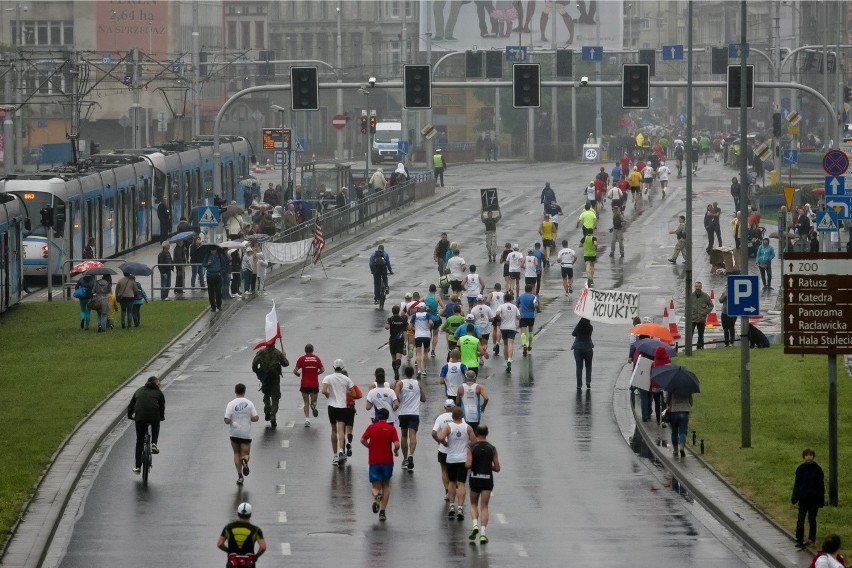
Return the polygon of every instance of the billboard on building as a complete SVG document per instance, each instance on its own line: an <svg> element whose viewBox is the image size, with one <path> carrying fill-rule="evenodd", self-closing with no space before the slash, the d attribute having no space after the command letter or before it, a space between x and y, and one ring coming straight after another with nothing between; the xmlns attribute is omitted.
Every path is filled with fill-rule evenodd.
<svg viewBox="0 0 852 568"><path fill-rule="evenodd" d="M623 0L581 0L577 1L505 0L474 2L464 2L460 0L425 0L420 3L420 51L426 51L426 34L432 32L432 50L449 51L503 49L509 45L522 45L542 49L551 49L555 22L555 41L559 47L570 47L578 50L582 46L599 46L614 50L623 48Z"/></svg>
<svg viewBox="0 0 852 568"><path fill-rule="evenodd" d="M138 47L142 52L157 57L166 57L169 51L169 2L150 0L139 0L132 2L115 2L99 1L95 3L97 35L96 48L98 52L117 53L125 52Z"/></svg>

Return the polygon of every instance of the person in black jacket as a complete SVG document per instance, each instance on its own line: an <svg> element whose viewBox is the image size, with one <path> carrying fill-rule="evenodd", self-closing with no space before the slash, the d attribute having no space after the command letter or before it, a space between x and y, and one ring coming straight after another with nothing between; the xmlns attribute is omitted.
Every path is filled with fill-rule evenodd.
<svg viewBox="0 0 852 568"><path fill-rule="evenodd" d="M128 406L127 413L128 419L134 420L136 428L135 465L133 472L137 474L141 473L142 457L142 449L145 435L150 424L151 434L151 453L156 454L160 452L157 445L160 427L160 422L165 420L165 398L159 387L160 381L157 376L150 376L145 385L135 392Z"/></svg>
<svg viewBox="0 0 852 568"><path fill-rule="evenodd" d="M796 544L799 548L806 546L804 539L804 528L805 516L807 515L809 527L809 545L814 546L817 532L817 514L819 509L825 505L825 491L823 470L815 461L815 451L810 448L805 448L802 453L803 461L796 469L794 485L791 500L792 504L799 506L796 528Z"/></svg>

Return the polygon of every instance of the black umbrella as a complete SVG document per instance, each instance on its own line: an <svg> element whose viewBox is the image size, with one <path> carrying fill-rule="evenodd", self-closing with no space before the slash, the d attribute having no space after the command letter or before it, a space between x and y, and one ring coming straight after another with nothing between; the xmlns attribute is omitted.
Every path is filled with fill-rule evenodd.
<svg viewBox="0 0 852 568"><path fill-rule="evenodd" d="M644 338L636 341L633 345L636 350L653 358L658 347L664 347L669 357L673 357L677 355L677 353L674 347L655 338Z"/></svg>
<svg viewBox="0 0 852 568"><path fill-rule="evenodd" d="M221 214L222 220L227 219L231 217L237 217L243 215L244 211L243 208L238 205L234 204L229 204L224 210Z"/></svg>
<svg viewBox="0 0 852 568"><path fill-rule="evenodd" d="M151 268L146 265L142 263L134 262L125 262L119 266L119 270L123 273L130 274L136 276L150 276L153 272Z"/></svg>
<svg viewBox="0 0 852 568"><path fill-rule="evenodd" d="M209 252L220 251L224 254L224 250L219 244L213 243L207 243L198 247L198 248L191 252L190 259L191 263L200 263L205 257Z"/></svg>
<svg viewBox="0 0 852 568"><path fill-rule="evenodd" d="M676 365L671 364L652 368L650 377L666 391L676 395L685 396L700 392L700 384L696 375L684 367Z"/></svg>
<svg viewBox="0 0 852 568"><path fill-rule="evenodd" d="M116 274L116 271L112 269L105 266L100 266L102 267L98 267L88 270L83 274L90 275L112 275Z"/></svg>
<svg viewBox="0 0 852 568"><path fill-rule="evenodd" d="M247 235L245 238L246 241L253 242L265 242L273 240L270 235L262 233L254 233L256 234Z"/></svg>

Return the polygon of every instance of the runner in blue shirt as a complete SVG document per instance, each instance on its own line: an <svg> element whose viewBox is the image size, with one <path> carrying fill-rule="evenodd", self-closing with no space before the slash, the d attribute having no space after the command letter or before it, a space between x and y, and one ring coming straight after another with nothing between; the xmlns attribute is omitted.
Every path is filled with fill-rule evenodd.
<svg viewBox="0 0 852 568"><path fill-rule="evenodd" d="M532 293L532 285L526 285L524 293L519 296L516 302L519 309L520 320L519 325L521 332L521 341L523 349L523 356L526 357L531 348L534 335L534 322L536 313L539 309L538 301L536 295Z"/></svg>
<svg viewBox="0 0 852 568"><path fill-rule="evenodd" d="M540 290L541 277L542 273L542 269L545 264L545 258L543 253L541 249L541 242L536 242L534 246L533 254L538 260L538 264L536 268L536 282L535 293L538 294Z"/></svg>

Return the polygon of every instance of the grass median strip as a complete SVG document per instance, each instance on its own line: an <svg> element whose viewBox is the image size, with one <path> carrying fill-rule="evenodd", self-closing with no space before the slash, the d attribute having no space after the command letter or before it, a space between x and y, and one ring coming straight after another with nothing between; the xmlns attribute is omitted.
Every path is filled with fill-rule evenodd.
<svg viewBox="0 0 852 568"><path fill-rule="evenodd" d="M690 359L681 354L674 362L686 366L697 374L701 382L701 394L696 395L689 428L705 441L705 459L756 505L790 532L794 532L798 508L790 503L795 469L801 462L801 452L806 447L813 448L826 477L826 503L828 499L828 400L827 357L784 355L782 346L773 345L770 349L751 350L751 449L741 449L740 374L740 348L697 351ZM839 506L821 508L818 517L818 546L826 534L840 534L842 542L852 542L852 489L849 485L849 473L852 462L852 427L849 410L852 399L852 387L841 357L838 373L838 470Z"/></svg>
<svg viewBox="0 0 852 568"><path fill-rule="evenodd" d="M152 302L142 307L140 328L120 329L120 321L116 319L117 329L104 333L96 333L97 321L93 316L92 330L84 331L79 328L79 306L77 301L61 301L49 303L28 303L17 306L0 318L0 406L4 409L0 416L0 455L5 456L0 462L0 535L5 538L36 482L61 442L86 415L113 390L126 380L188 325L207 305L206 300Z"/></svg>

